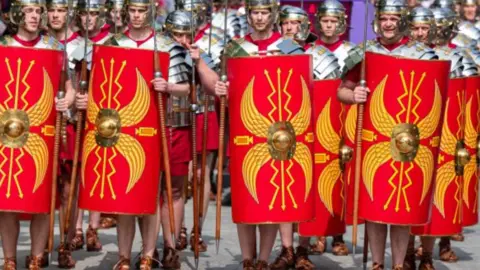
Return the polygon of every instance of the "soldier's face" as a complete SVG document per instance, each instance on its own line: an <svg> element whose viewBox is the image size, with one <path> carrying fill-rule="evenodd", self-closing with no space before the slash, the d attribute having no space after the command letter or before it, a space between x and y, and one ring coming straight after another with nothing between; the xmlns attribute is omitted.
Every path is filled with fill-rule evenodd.
<svg viewBox="0 0 480 270"><path fill-rule="evenodd" d="M253 11L252 9L249 15L251 20L252 26L253 29L258 32L262 32L266 31L270 27L271 17L272 15L270 10L268 9L254 9Z"/></svg>
<svg viewBox="0 0 480 270"><path fill-rule="evenodd" d="M66 8L53 7L53 8L48 9L48 23L51 29L58 30L62 29L64 26L66 22L67 10Z"/></svg>
<svg viewBox="0 0 480 270"><path fill-rule="evenodd" d="M28 32L33 33L38 31L39 29L40 23L41 21L42 7L28 6L22 8L23 13L25 14L25 18L23 28Z"/></svg>
<svg viewBox="0 0 480 270"><path fill-rule="evenodd" d="M129 6L128 9L128 14L129 18L130 26L135 29L143 28L146 24L148 8L146 7Z"/></svg>
<svg viewBox="0 0 480 270"><path fill-rule="evenodd" d="M337 17L329 16L325 16L320 18L320 28L323 35L327 37L332 37L336 35L336 31L337 27L339 21Z"/></svg>
<svg viewBox="0 0 480 270"><path fill-rule="evenodd" d="M110 11L110 15L112 19L112 20L118 28L123 26L123 24L121 16L121 9L115 8L114 8Z"/></svg>
<svg viewBox="0 0 480 270"><path fill-rule="evenodd" d="M90 11L88 15L87 17L87 13L88 12L82 12L80 13L81 23L83 30L86 30L88 25L88 30L89 32L93 32L94 31L97 24L97 22L99 18L99 14L98 12ZM87 18L88 16L88 24L87 22Z"/></svg>
<svg viewBox="0 0 480 270"><path fill-rule="evenodd" d="M289 38L293 38L295 34L299 32L300 22L296 20L287 20L282 23L281 28L283 36Z"/></svg>
<svg viewBox="0 0 480 270"><path fill-rule="evenodd" d="M191 44L191 34L189 33L172 33L173 39L178 43L179 43L185 47L186 47L187 44Z"/></svg>
<svg viewBox="0 0 480 270"><path fill-rule="evenodd" d="M469 20L474 21L476 16L477 8L477 6L475 5L467 5L463 6L463 12L466 19Z"/></svg>
<svg viewBox="0 0 480 270"><path fill-rule="evenodd" d="M420 42L425 43L428 41L428 37L430 29L430 25L426 24L414 24L410 29L412 38Z"/></svg>
<svg viewBox="0 0 480 270"><path fill-rule="evenodd" d="M386 14L381 14L379 18L380 29L382 38L388 39L392 39L398 36L399 35L399 31L398 27L400 22L400 18L398 15Z"/></svg>

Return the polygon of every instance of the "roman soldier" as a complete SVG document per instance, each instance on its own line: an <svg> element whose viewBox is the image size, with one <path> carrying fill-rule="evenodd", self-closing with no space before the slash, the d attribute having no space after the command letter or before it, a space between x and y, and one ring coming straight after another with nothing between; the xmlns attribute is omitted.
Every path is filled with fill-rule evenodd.
<svg viewBox="0 0 480 270"><path fill-rule="evenodd" d="M78 32L74 32L72 28L74 23L72 21L74 14L73 6L69 7L68 1L58 0L47 1L48 28L50 35L56 38L62 44L66 47L68 57L79 47L84 45L85 42ZM60 217L61 221L65 220L66 210L69 196L70 186L70 181L73 163L72 164L73 157L75 136L74 117L74 109L70 107L68 113L63 115L66 117L65 127L62 127L62 140L60 156L60 174L61 180L59 183L61 196ZM75 267L75 262L71 256L70 244L59 248L59 267L64 268L71 268ZM77 87L77 71L74 62L68 61L68 70L69 78L73 88ZM67 236L67 241L69 244L75 234L75 230L74 226L70 226ZM63 230L65 225L62 221L59 228ZM74 203L74 210L70 212L74 215L76 203ZM74 101L75 96L69 98ZM71 25L66 25L68 20Z"/></svg>
<svg viewBox="0 0 480 270"><path fill-rule="evenodd" d="M307 13L302 8L287 5L281 6L279 17L279 23L283 37L293 39L303 46L307 49L306 53L312 55L313 61L313 75L315 79L324 80L339 78L340 72L340 67L336 58L331 51L321 45L312 43L315 41L315 37L310 31L310 24ZM320 236L324 233L328 233L315 222L299 223L300 244L294 254L293 245L293 228L292 224L286 223L280 224L279 227L283 248L281 253L270 267L272 269L287 269L293 267L297 269L314 269L315 267L308 257L309 242L311 233L305 233L305 227L314 227L319 228L314 236ZM329 213L324 214L317 210L315 219L319 222L327 223ZM336 89L335 84L331 84L331 94L336 95ZM316 88L314 85L314 99L315 101ZM326 95L327 90L324 86L324 94ZM320 103L314 105L324 107ZM341 103L337 103L339 108ZM341 197L339 193L335 195ZM318 205L318 210L322 207Z"/></svg>
<svg viewBox="0 0 480 270"><path fill-rule="evenodd" d="M330 50L337 57L340 70L349 69L345 65L351 63L345 63L345 58L349 55L349 51L353 49L356 45L350 42L340 39L341 35L343 35L347 28L346 14L345 8L339 1L333 0L328 0L321 3L318 7L316 17L318 19L319 31L319 37L315 43L323 46ZM343 256L348 254L348 249L343 239L343 235L334 235L332 243L332 254ZM313 251L320 253L324 252L326 248L326 237L320 237L317 242L316 246L312 246ZM350 174L346 174L346 178L352 175ZM353 181L347 181L347 183L353 183ZM351 197L346 196L351 200Z"/></svg>
<svg viewBox="0 0 480 270"><path fill-rule="evenodd" d="M366 103L363 121L361 176L363 180L359 183L358 217L366 221L366 227L372 253L373 269L384 269L385 243L389 226L392 249L392 269L403 269L403 264L408 244L410 225L427 223L431 204L430 197L433 167L436 162L437 148L426 150L425 146L419 146L429 158L423 160L423 155L411 156L412 149L402 147L401 143L390 145L391 137L396 141L409 137L411 131L400 128L404 121L421 129L425 129L419 138L438 138L440 131L439 125L441 117L442 97L445 92L448 81L445 77L450 63L446 61L424 61L438 58L433 50L421 43L409 40L405 35L407 24L405 0L383 0L376 2L376 14L373 26L379 37L366 43L365 78L359 85L359 76L361 72L359 64L347 71L343 82L338 89L338 97L342 103L353 104ZM420 116L417 110L413 110L418 116L412 120L409 116L412 107L405 107L408 111L402 111L403 103L402 95L409 89L402 87L402 81L406 82L404 74L415 74L415 70L420 68L421 63L429 65L416 72L424 73L432 68L428 66L439 65L439 73L422 82L428 91L419 94L431 98L434 92L435 100L430 102L434 108L436 120L426 129L424 124L432 119L424 112ZM410 171L419 168L419 184L414 188L411 180L398 180L404 178L411 179ZM346 61L360 62L362 51L360 49L351 51ZM379 115L385 115L389 120L382 118L383 124L389 121L388 127L379 127ZM392 61L379 70L377 61ZM417 84L418 79L410 76L409 81ZM391 56L404 56L405 62ZM386 66L392 66L392 75L387 71ZM400 194L395 196L397 190L405 190ZM378 179L391 179L387 182L379 181ZM372 153L382 155L373 158ZM389 88L388 96L383 92ZM365 81L372 85L365 86ZM423 122L421 117L427 117ZM436 143L433 147L438 147Z"/></svg>
<svg viewBox="0 0 480 270"><path fill-rule="evenodd" d="M449 188L448 184L463 179L464 166L470 162L465 158L469 156L463 145L464 124L454 125L448 120L448 115L464 114L465 79L450 80L449 94L452 98L445 112L446 117L440 144L445 156L451 155L455 156L455 162L440 164L437 169L435 195L431 221L428 225L421 227L412 227L412 234L421 236L422 244L420 269L434 269L433 265L432 254L436 236L441 236L440 247L440 259L445 258L445 253L449 253L450 260L455 258L455 254L450 249L450 238L446 235L454 235L461 232L461 216L454 213L462 206L460 199L456 204L455 194L460 194L459 189ZM477 68L469 56L455 49L450 48L448 40L443 33L450 33L449 24L440 23L449 15L445 13L448 9L437 8L433 11L425 8L416 8L409 15L409 19L411 38L433 47L440 59L451 60L450 79L466 77L477 75ZM414 236L411 236L403 269L416 269L415 261ZM456 138L459 146L455 149L447 147L453 142ZM464 97L459 102L455 103L458 97ZM450 197L453 201L447 201ZM466 153L466 157L461 156Z"/></svg>
<svg viewBox="0 0 480 270"><path fill-rule="evenodd" d="M209 84L218 80L218 76L215 71L219 66L221 53L224 47L223 40L223 31L212 26L208 19L207 13L209 9L208 2L201 0L190 1L188 0L184 2L183 9L190 12L194 12L195 18L195 34L193 42L189 32L174 34L174 39L183 43L185 47L199 48L201 60L196 61L200 85L196 89L198 110L196 112L197 129L196 130L196 149L198 164L202 164L202 159L203 141L206 140L206 161L204 170L199 166L197 170L197 180L204 176L203 201L199 203L203 209L203 215L200 222L199 251L204 253L207 249L207 245L203 241L201 237L202 226L206 216L210 199L211 185L210 177L212 164L214 157L214 153L218 148L218 141L219 131L217 115L215 111L215 97L209 94L214 94L214 85ZM183 250L186 246L186 233L181 235L177 242L177 250ZM190 238L191 249L194 250L194 236ZM207 134L204 133L204 121L207 121ZM190 23L191 19L183 18L182 23ZM189 14L179 12L177 16L185 16ZM174 29L180 29L180 25L175 24ZM185 40L180 40L180 35L185 36ZM182 227L182 232L186 232L186 228ZM176 24L181 21L177 19ZM192 178L192 171L189 178ZM193 229L191 235L193 236Z"/></svg>
<svg viewBox="0 0 480 270"><path fill-rule="evenodd" d="M226 29L227 37L227 42L232 39L240 37L241 32L243 32L241 23L239 18L237 15L236 10L227 7L227 31ZM219 8L216 12L212 14L212 19L211 24L215 27L220 29L224 28L225 11L222 2L219 3Z"/></svg>
<svg viewBox="0 0 480 270"><path fill-rule="evenodd" d="M256 108L244 107L246 101L250 106L253 101L250 93L254 87L250 77L248 86L240 86L248 82L246 78L237 77L232 81L227 82L223 81L217 82L215 89L217 96L228 96L229 88L237 89L235 98L229 95L230 130L230 146L231 150L230 167L232 190L232 210L233 220L237 225L244 269L267 269L278 266L282 269L295 263L294 258L291 222L302 220L313 213L308 203L311 199L309 188L304 189L299 186L305 183L303 179L310 183L311 178L307 168L306 174L296 174L300 183L296 183L297 192L305 191L302 198L295 199L298 193L290 193L290 198L293 202L293 206L287 206L284 199L281 205L277 200L273 187L277 186L276 180L283 190L281 197L287 196L284 185L273 171L268 170L268 174L255 174L267 161L274 170L284 173L284 162L291 165L302 163L301 161L278 161L276 169L274 162L279 156L271 157L262 148L263 144L254 144L252 149L245 155L246 148L249 144L248 136L243 136L245 127L240 124L240 118L247 129L257 136L263 137L266 131L254 130L251 122L244 117L251 117ZM240 75L240 66L246 66L241 61L262 60L257 64L249 64L263 70L258 74L258 80L262 82L266 75L265 85L271 76L263 65L273 65L277 67L274 73L279 75L283 68L287 74L288 68L277 66L281 58L271 55L289 55L303 53L303 48L290 38L282 38L281 34L273 30L274 25L278 10L278 5L276 1L268 0L253 0L246 3L246 11L252 32L244 37L230 42L225 49L228 57L227 67L229 75ZM280 258L286 258L288 263L279 265L278 260L270 267L267 261L272 249L276 234L277 226L273 223L290 223L287 235L281 237L284 244ZM252 153L256 150L260 151L262 161L257 168L252 167ZM260 228L260 253L256 254L256 226ZM240 111L240 95L244 90L242 110L247 109L241 117L234 112ZM237 56L267 55L267 59L257 58L239 58L236 64ZM257 176L268 180L271 184L264 185L257 187L262 181L255 183ZM309 143L300 139L296 146L305 150ZM295 160L304 154L308 155L309 151L296 151L300 155L294 157ZM287 143L284 148L277 154L282 156L289 148ZM307 131L308 124L295 131L302 133ZM307 56L302 56L302 62L307 61L302 67L309 67ZM270 120L265 119L257 128L265 126ZM307 89L303 88L303 98L308 98ZM311 70L303 70L308 76L312 76ZM299 102L302 98L297 94L294 102ZM282 65L289 65L288 60L282 59ZM243 72L245 76L256 76L248 73ZM276 103L271 103L274 108L278 108ZM282 212L282 218L275 215ZM263 95L258 92L258 99ZM270 99L265 95L264 101ZM296 105L288 104L287 108ZM296 177L290 174L289 179ZM282 99L278 93L278 101ZM305 155L305 160L308 164L308 159ZM270 108L270 104L263 107ZM288 210L284 213L281 209Z"/></svg>
<svg viewBox="0 0 480 270"><path fill-rule="evenodd" d="M461 15L462 19L471 23L474 24L477 22L478 9L477 2L474 0L463 0L462 3L461 11Z"/></svg>
<svg viewBox="0 0 480 270"><path fill-rule="evenodd" d="M0 205L0 212L1 218L0 233L2 240L4 256L4 269L12 270L17 269L16 260L16 249L19 233L19 213L27 213L32 214L30 229L32 241L31 255L26 258L27 269L39 269L48 266L48 259L44 253L44 249L47 244L52 186L52 155L48 154L53 151L55 131L49 128L54 128L55 121L54 110L52 110L55 92L59 86L63 63L61 50L65 48L53 37L41 34L41 29L46 26L47 7L45 1L14 1L12 5L9 16L16 33L12 36L6 36L0 37L0 44L4 46L1 53L6 63L6 70L1 72L12 76L5 76L5 95L10 92L9 84L15 81L12 70L16 70L17 76L22 76L22 82L29 87L17 87L17 96L21 94L23 98L7 96L1 98L6 100L2 107L2 121L6 127L2 142L4 153L9 149L9 159L4 155L4 163L10 163L11 170L7 186L7 180L0 187L1 192L5 192L6 197ZM55 98L55 104L57 112L66 112L74 101L75 92L70 79L62 88L67 90L64 98ZM33 171L33 174L25 175L24 171ZM26 161L23 156L31 156ZM30 63L29 66L21 63Z"/></svg>
<svg viewBox="0 0 480 270"><path fill-rule="evenodd" d="M90 62L92 51L91 44L104 44L113 34L101 29L105 22L105 0L86 0L78 2L78 13L76 17L77 26L78 26L83 37L89 39L84 43L89 43L78 47L71 54L72 61L78 64L84 60ZM89 225L86 232L86 249L90 252L97 252L103 248L98 236L98 230L100 226L101 213L97 212L89 212ZM72 242L75 246L75 249L82 249L85 242L85 239L83 235L83 221L84 211L80 209L77 216L75 237ZM87 46L87 55L85 55L85 46ZM79 92L75 98L79 99ZM88 37L86 36L88 32Z"/></svg>
<svg viewBox="0 0 480 270"><path fill-rule="evenodd" d="M110 1L108 11L107 22L110 27L109 28L110 32L115 34L120 33L126 31L128 26L125 23L125 16L123 6L124 8L124 2L125 1L121 0Z"/></svg>
<svg viewBox="0 0 480 270"><path fill-rule="evenodd" d="M153 99L153 95L146 87L150 77L155 91L170 95L169 100L185 97L189 93L188 76L188 67L185 62L186 50L169 37L155 32L152 28L152 6L149 1L139 0L131 0L126 3L126 14L130 29L114 36L106 42L107 46L96 48L99 52L94 55L93 65L103 63L103 57L109 57L112 66L123 57L123 63L134 63L136 59L143 58L142 65L120 68L118 72L128 72L137 78L137 90L133 92L134 96L130 104L135 103L140 120L132 119L128 120L122 119L122 134L131 125L143 122L142 126L130 131L138 138L135 156L131 156L123 150L119 139L114 147L128 160L130 167L130 181L139 181L130 187L120 203L117 193L112 189L116 194L112 199L100 196L100 200L109 200L100 206L89 194L95 191L95 167L84 167L85 173L92 173L85 176L85 188L80 189L80 206L89 209L98 209L105 213L117 213L117 230L119 246L119 260L114 269L130 269L131 249L135 231L135 216L142 214L141 231L143 242L143 248L137 268L142 269L150 269L158 266L156 251L157 227L159 214L158 188L159 184L160 152L159 137L157 132L159 121L157 117L158 108ZM189 125L179 135L171 127L167 134L170 146L174 202L175 208L181 214L184 204L180 201L183 179L178 180L178 175L187 175L189 156L183 160L185 153L178 146L188 145ZM165 237L165 248L162 263L163 267L176 269L180 267L174 244ZM152 51L163 53L158 62L169 60L169 66L161 64L161 72L169 77L152 78L154 64ZM93 71L92 87L103 87L103 74L99 66L98 74ZM77 96L77 106L83 109L87 107L87 96ZM162 222L168 224L164 228L164 236L171 235L165 228L169 227L168 214L161 213L165 217ZM89 154L93 149L84 148L84 159L95 158L95 155ZM89 93L88 106L101 100ZM121 181L129 179L119 172L112 176ZM105 142L100 144L99 147L109 146L109 137L105 135ZM124 91L123 87L117 87L114 91ZM130 82L129 78L124 77L123 83ZM137 169L143 170L141 175L136 174ZM114 162L113 169L121 169ZM129 105L117 113L122 114ZM176 222L181 222L181 218L177 217ZM146 91L140 97L140 91ZM111 46L118 47L113 50ZM116 99L117 94L112 93ZM144 125L152 126L150 129Z"/></svg>

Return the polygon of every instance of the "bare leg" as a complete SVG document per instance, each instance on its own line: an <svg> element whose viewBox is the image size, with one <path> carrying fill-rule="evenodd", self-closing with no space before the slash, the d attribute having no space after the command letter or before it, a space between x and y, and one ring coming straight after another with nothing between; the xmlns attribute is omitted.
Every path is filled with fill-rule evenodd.
<svg viewBox="0 0 480 270"><path fill-rule="evenodd" d="M156 214L153 215L147 215L142 218L142 225L140 228L141 232L142 231L143 251L143 255L153 257L154 252L156 248L156 245L158 234L156 234L156 226L157 218Z"/></svg>
<svg viewBox="0 0 480 270"><path fill-rule="evenodd" d="M122 257L122 256L130 260L133 242L135 234L135 216L129 215L117 215L117 235L119 250L119 256Z"/></svg>
<svg viewBox="0 0 480 270"><path fill-rule="evenodd" d="M403 265L404 260L407 250L409 239L410 227L405 226L390 225L390 238L392 254L393 265Z"/></svg>
<svg viewBox="0 0 480 270"><path fill-rule="evenodd" d="M15 258L16 256L17 241L19 236L19 232L20 228L18 218L16 213L4 212L0 212L0 231L1 239L3 250L4 258Z"/></svg>
<svg viewBox="0 0 480 270"><path fill-rule="evenodd" d="M384 259L386 240L388 230L387 225L370 222L366 221L367 231L368 236L372 255L372 262L380 264L384 264ZM404 256L402 260L403 263Z"/></svg>
<svg viewBox="0 0 480 270"><path fill-rule="evenodd" d="M79 209L77 213L76 225L76 229L79 230L83 230L83 223L84 211L85 210Z"/></svg>
<svg viewBox="0 0 480 270"><path fill-rule="evenodd" d="M260 235L260 247L259 260L268 261L270 255L272 251L275 241L277 235L278 225L274 224L270 224L266 225L259 225Z"/></svg>
<svg viewBox="0 0 480 270"><path fill-rule="evenodd" d="M436 238L434 237L428 237L424 236L422 237L421 238L421 244L422 242L423 251L429 252L432 253L433 251Z"/></svg>
<svg viewBox="0 0 480 270"><path fill-rule="evenodd" d="M101 213L100 212L90 211L89 216L89 225L90 225L92 229L98 229L100 224Z"/></svg>
<svg viewBox="0 0 480 270"><path fill-rule="evenodd" d="M31 254L37 257L42 256L48 240L49 235L48 230L49 232L49 215L43 214L36 214L38 215L33 215L32 220L30 226L30 233L32 242L31 243Z"/></svg>
<svg viewBox="0 0 480 270"><path fill-rule="evenodd" d="M182 217L184 213L184 202L182 194L183 192L184 176L172 176L172 192L174 213L175 225L175 238L177 239L179 235L181 228L182 221ZM163 196L165 201L162 206L161 212L162 220L162 226L165 246L175 249L175 243L172 242L171 235L169 213L168 205L167 200L166 188L164 188Z"/></svg>
<svg viewBox="0 0 480 270"><path fill-rule="evenodd" d="M255 252L256 248L256 225L238 224L237 225L237 231L243 260L253 260L256 256Z"/></svg>
<svg viewBox="0 0 480 270"><path fill-rule="evenodd" d="M283 248L284 247L292 247L293 245L293 224L291 223L287 223L283 224L280 224L279 226L280 236Z"/></svg>

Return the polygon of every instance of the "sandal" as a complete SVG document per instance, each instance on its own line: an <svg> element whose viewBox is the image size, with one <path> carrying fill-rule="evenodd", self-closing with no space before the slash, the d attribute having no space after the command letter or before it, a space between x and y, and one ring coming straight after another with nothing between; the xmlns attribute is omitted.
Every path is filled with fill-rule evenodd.
<svg viewBox="0 0 480 270"><path fill-rule="evenodd" d="M130 268L130 260L123 256L120 256L119 261L114 265L113 270L129 270Z"/></svg>
<svg viewBox="0 0 480 270"><path fill-rule="evenodd" d="M102 250L102 245L99 240L98 235L98 229L94 229L90 226L89 226L86 233L87 244L87 251L90 252L98 252Z"/></svg>
<svg viewBox="0 0 480 270"><path fill-rule="evenodd" d="M318 237L317 240L316 244L312 245L310 245L311 254L322 254L325 252L326 248L326 238L324 237Z"/></svg>
<svg viewBox="0 0 480 270"><path fill-rule="evenodd" d="M300 246L299 245L296 249L295 258L296 256L295 263L295 269L298 270L311 270L315 269L315 265L312 262L308 257L308 249L304 247Z"/></svg>
<svg viewBox="0 0 480 270"><path fill-rule="evenodd" d="M418 269L421 270L435 270L435 269L433 265L432 253L430 252L424 252L422 258L421 257L421 262Z"/></svg>
<svg viewBox="0 0 480 270"><path fill-rule="evenodd" d="M176 250L172 248L169 247L165 247L163 253L163 257L161 263L164 269L180 269L181 266L179 256Z"/></svg>
<svg viewBox="0 0 480 270"><path fill-rule="evenodd" d="M181 251L187 248L187 228L183 227L182 228L179 237L176 242L176 250Z"/></svg>
<svg viewBox="0 0 480 270"><path fill-rule="evenodd" d="M16 267L16 258L14 257L12 258L5 258L4 261L3 270L14 270L18 269Z"/></svg>
<svg viewBox="0 0 480 270"><path fill-rule="evenodd" d="M441 238L441 240L439 244L439 256L441 261L448 262L455 262L459 259L458 258L455 253L451 248L450 239L448 238Z"/></svg>
<svg viewBox="0 0 480 270"><path fill-rule="evenodd" d="M343 235L341 235L333 237L332 248L332 254L334 254L336 256L347 256L349 253L348 247L346 245L343 239Z"/></svg>
<svg viewBox="0 0 480 270"><path fill-rule="evenodd" d="M207 250L207 246L202 239L200 234L198 241L198 246L199 252L206 252ZM194 251L195 240L195 236L193 232L192 232L190 236L190 241L191 251Z"/></svg>
<svg viewBox="0 0 480 270"><path fill-rule="evenodd" d="M71 250L64 247L65 246L60 245L58 252L58 267L64 269L70 269L75 268L76 263L75 260L73 260L71 252Z"/></svg>
<svg viewBox="0 0 480 270"><path fill-rule="evenodd" d="M73 248L72 250L78 250L83 249L84 242L84 238L83 231L81 228L77 228L79 229L76 229L75 237L72 239L71 244Z"/></svg>

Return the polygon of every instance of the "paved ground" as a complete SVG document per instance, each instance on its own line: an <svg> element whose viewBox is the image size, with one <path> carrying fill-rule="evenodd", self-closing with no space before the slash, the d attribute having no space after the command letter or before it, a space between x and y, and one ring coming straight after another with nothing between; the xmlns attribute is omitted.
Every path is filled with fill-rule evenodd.
<svg viewBox="0 0 480 270"><path fill-rule="evenodd" d="M224 207L222 211L223 226L222 227L222 239L219 254L215 255L215 243L213 237L215 228L214 207L212 203L207 217L204 234L204 239L208 245L208 251L201 255L199 269L225 269L229 270L240 269L240 263L241 259L235 226L231 221L231 212L229 207ZM117 259L116 230L114 229L100 231L100 238L104 246L103 251L96 253L88 253L85 251L78 251L74 253L74 258L78 260L76 269L83 269L87 270L98 269L111 269ZM437 270L445 270L447 269L458 270L480 269L480 226L465 229L466 242L460 243L454 242L454 250L460 258L460 262L453 264L446 264L436 261L435 266ZM363 234L363 226L359 228L360 236L359 241L360 245L357 249L357 255L354 259L352 256L336 257L328 253L321 255L311 257L318 269L361 269ZM28 232L28 223L22 223L21 233L19 241L19 249L18 260L22 263L29 250L30 242ZM182 253L182 269L194 269L194 261L192 252L186 251ZM137 232L133 250L134 256L139 253L141 245L139 235ZM280 248L280 242L277 240L276 247L270 259L274 259ZM46 269L57 269L56 253L53 258L53 265ZM388 267L390 267L390 251L388 245L386 262ZM346 235L346 240L350 247L351 231L349 230ZM188 205L187 213L191 213L192 207ZM187 224L192 224L192 219L188 218ZM0 252L0 260L4 254ZM160 240L158 246L161 250ZM0 266L4 263L0 261ZM438 254L437 250L434 254Z"/></svg>

